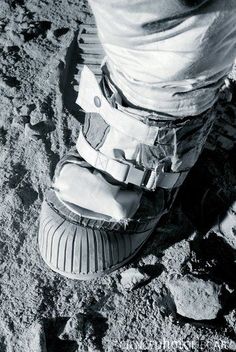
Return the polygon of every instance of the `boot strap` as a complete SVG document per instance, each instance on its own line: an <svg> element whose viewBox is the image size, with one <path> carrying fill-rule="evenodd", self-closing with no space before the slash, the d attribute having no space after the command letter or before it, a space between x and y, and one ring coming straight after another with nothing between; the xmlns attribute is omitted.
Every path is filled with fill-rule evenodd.
<svg viewBox="0 0 236 352"><path fill-rule="evenodd" d="M81 75L78 96L76 102L85 112L92 113L96 113L100 114L106 123L112 127L116 129L125 135L135 139L141 143L152 146L154 145L159 131L159 127L155 126L150 126L124 112L118 110L112 107L111 105L104 96L94 74L92 72L87 66L84 66Z"/></svg>
<svg viewBox="0 0 236 352"><path fill-rule="evenodd" d="M105 155L99 151L93 148L88 142L84 136L81 129L79 135L76 145L77 150L81 157L85 160L92 166L97 169L103 172L108 174L116 180L122 183L135 185L135 186L154 191L158 187L169 189L175 188L180 186L183 182L188 173L188 171L172 173L165 172L161 170L155 170L138 167L133 164L127 162L111 158Z"/></svg>

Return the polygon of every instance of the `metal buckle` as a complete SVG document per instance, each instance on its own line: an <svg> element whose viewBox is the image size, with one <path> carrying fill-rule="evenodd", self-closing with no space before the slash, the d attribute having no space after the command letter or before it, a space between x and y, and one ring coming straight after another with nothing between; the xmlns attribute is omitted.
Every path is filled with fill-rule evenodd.
<svg viewBox="0 0 236 352"><path fill-rule="evenodd" d="M127 174L125 183L130 183L140 187L142 187L150 191L151 190L155 190L157 181L157 178L162 177L164 176L160 175L157 175L156 171L155 171L151 169L140 169L136 167L131 166L128 171L128 174Z"/></svg>
<svg viewBox="0 0 236 352"><path fill-rule="evenodd" d="M146 170L143 170L136 167L132 165L130 165L126 178L125 183L130 183L140 187L143 186L143 181L145 177L145 174Z"/></svg>

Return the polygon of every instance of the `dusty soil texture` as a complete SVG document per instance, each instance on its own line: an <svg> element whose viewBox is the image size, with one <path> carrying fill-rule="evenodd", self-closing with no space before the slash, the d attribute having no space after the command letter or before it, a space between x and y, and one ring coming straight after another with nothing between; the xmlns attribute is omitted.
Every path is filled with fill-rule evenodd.
<svg viewBox="0 0 236 352"><path fill-rule="evenodd" d="M234 228L236 224L235 212L227 213L227 209L236 199L236 170L234 142L236 127L236 102L234 92L232 102L228 103L224 99L217 107L217 123L209 138L208 145L184 185L170 215L161 221L160 225L141 252L132 263L108 276L89 282L79 282L64 278L48 269L39 255L37 243L38 220L44 192L50 185L56 163L75 143L83 116L72 102L74 81L67 82L71 75L68 68L68 61L72 55L77 60L76 39L81 25L90 19L89 9L83 0L1 0L0 9L0 230L0 352L9 352L138 351L236 351L236 264L235 260L236 240ZM226 213L227 232L220 233L214 226ZM235 73L231 74L231 82L234 86Z"/></svg>

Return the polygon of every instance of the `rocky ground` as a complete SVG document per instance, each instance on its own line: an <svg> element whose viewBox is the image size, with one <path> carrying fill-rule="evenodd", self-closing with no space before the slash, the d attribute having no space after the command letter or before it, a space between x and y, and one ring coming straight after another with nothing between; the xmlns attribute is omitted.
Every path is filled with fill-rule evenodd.
<svg viewBox="0 0 236 352"><path fill-rule="evenodd" d="M235 202L236 170L234 140L236 129L236 101L234 93L231 102L222 101L217 108L218 120L200 160L187 179L170 215L164 219L145 247L132 263L106 277L88 282L78 282L63 278L49 270L40 257L37 244L38 219L44 192L50 185L56 163L74 145L83 116L73 103L73 76L69 94L65 87L65 78L68 83L68 58L76 56L76 40L81 24L90 21L89 9L83 0L0 0L0 166L1 170L0 185L0 304L0 352L11 352L134 351L236 351L236 231ZM220 231L215 225L224 218ZM234 85L235 72L230 81Z"/></svg>

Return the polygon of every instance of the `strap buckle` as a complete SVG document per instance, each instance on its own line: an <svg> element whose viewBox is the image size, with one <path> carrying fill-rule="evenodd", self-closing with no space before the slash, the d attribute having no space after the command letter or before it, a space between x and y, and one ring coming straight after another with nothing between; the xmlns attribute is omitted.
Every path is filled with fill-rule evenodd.
<svg viewBox="0 0 236 352"><path fill-rule="evenodd" d="M149 169L144 169L136 167L137 166L130 165L126 176L125 183L128 184L128 183L133 184L139 187L142 187L148 190L154 190L155 188L155 181L157 177L157 175L156 171Z"/></svg>
<svg viewBox="0 0 236 352"><path fill-rule="evenodd" d="M128 170L125 181L123 181L127 184L129 183L140 187L143 185L143 181L145 176L145 171L147 171L142 169L135 167L137 166L131 165L130 165L128 169Z"/></svg>

